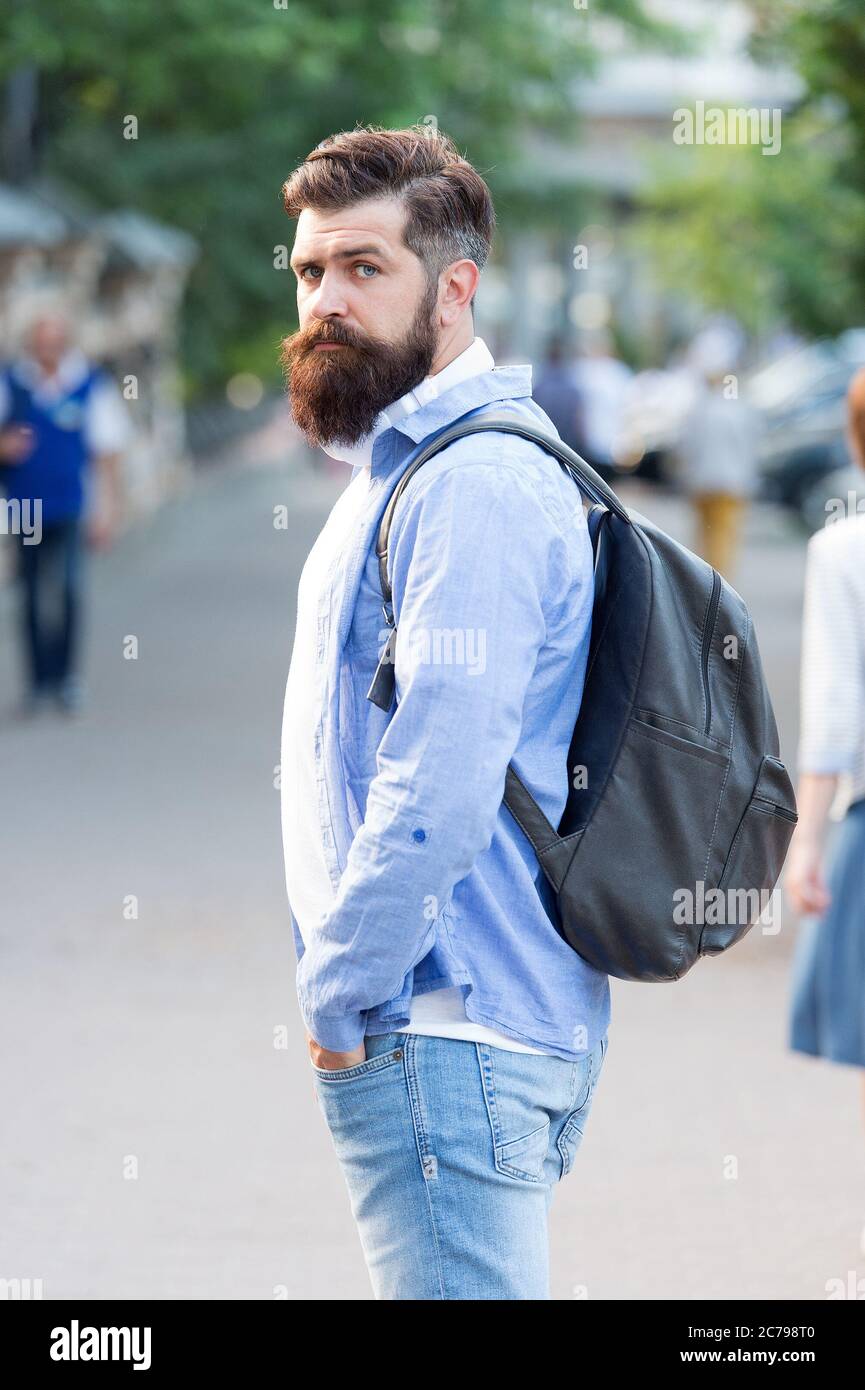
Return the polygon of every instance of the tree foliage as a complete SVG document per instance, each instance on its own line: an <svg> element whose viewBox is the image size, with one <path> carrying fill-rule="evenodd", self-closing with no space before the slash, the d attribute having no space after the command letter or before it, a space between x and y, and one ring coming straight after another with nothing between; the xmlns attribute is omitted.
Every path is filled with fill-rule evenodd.
<svg viewBox="0 0 865 1390"><path fill-rule="evenodd" d="M752 46L755 59L788 63L800 73L807 87L802 101L782 120L782 148L776 156L765 156L757 145L680 147L656 171L638 236L658 265L667 284L696 297L709 308L733 309L755 332L772 326L781 318L807 333L830 334L865 322L865 9L859 0L751 0L756 25Z"/></svg>
<svg viewBox="0 0 865 1390"><path fill-rule="evenodd" d="M574 80L592 66L586 11L552 0L151 0L138 6L125 0L20 0L12 9L0 48L0 77L35 66L39 85L37 152L39 171L61 177L105 207L131 206L185 229L198 238L203 252L190 282L183 354L196 381L212 387L239 366L274 373L276 342L294 324L294 289L290 271L274 269L274 248L293 240L293 227L281 210L280 187L290 172L317 143L333 132L371 122L404 126L432 115L495 187L500 171L511 162L520 130L527 125L572 134ZM668 32L645 16L641 0L607 0L604 19L650 41ZM137 118L137 139L124 139L124 118Z"/></svg>

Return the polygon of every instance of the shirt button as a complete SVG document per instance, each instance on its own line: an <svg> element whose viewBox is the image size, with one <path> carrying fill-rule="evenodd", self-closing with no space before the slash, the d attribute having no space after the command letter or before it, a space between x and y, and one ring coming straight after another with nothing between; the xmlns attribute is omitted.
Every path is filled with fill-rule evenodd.
<svg viewBox="0 0 865 1390"><path fill-rule="evenodd" d="M426 833L422 828L417 828L412 833L412 837L418 844L426 840Z"/></svg>

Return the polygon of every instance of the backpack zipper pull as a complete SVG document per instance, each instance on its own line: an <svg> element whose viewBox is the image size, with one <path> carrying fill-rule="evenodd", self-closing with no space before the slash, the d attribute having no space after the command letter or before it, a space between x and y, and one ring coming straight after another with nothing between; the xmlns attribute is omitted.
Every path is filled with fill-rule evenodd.
<svg viewBox="0 0 865 1390"><path fill-rule="evenodd" d="M388 619L387 606L383 605L386 620L391 628L367 694L366 698L384 711L389 711L395 692L395 676L394 665L397 629L393 622L392 614Z"/></svg>

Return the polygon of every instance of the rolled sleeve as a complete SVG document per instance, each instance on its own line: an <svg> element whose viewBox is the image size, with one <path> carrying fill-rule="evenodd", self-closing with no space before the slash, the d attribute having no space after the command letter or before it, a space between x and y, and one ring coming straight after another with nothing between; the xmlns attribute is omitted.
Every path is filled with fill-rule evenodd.
<svg viewBox="0 0 865 1390"><path fill-rule="evenodd" d="M365 818L350 848L335 903L298 966L298 990L306 1023L318 1043L335 1050L351 1050L364 1036L366 1011L400 994L408 973L434 945L436 920L453 892L491 842L502 802L507 767L519 742L525 697L546 632L544 604L556 531L526 480L512 463L465 461L417 481L397 506L391 537L390 568L398 630L395 664L397 706L377 749L377 773L369 787Z"/></svg>

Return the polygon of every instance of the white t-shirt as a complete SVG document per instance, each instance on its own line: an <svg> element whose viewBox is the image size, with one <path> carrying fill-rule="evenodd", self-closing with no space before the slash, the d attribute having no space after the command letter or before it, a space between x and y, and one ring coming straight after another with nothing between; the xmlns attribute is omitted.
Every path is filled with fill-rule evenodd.
<svg viewBox="0 0 865 1390"><path fill-rule="evenodd" d="M331 565L346 544L367 496L370 479L368 467L357 474L337 500L304 565L299 582L295 636L285 694L281 742L281 814L286 883L291 908L305 943L311 939L333 902L333 890L322 848L315 809L318 804L314 742L320 707L320 675L316 669L316 619L319 597Z"/></svg>
<svg viewBox="0 0 865 1390"><path fill-rule="evenodd" d="M299 584L295 636L285 695L281 739L281 818L286 881L289 902L304 942L310 940L334 902L334 893L312 809L319 803L316 786L315 737L320 710L320 678L316 680L316 619L319 597L339 553L343 551L368 495L373 444L378 434L399 418L410 413L466 377L492 369L495 361L481 338L475 337L473 343L437 374L429 377L379 415L370 434L353 446L329 445L325 452L360 469L335 504L304 565ZM515 1052L542 1053L546 1050L531 1047L467 1018L460 987L432 991L411 999L410 1024L396 1030L481 1041Z"/></svg>

